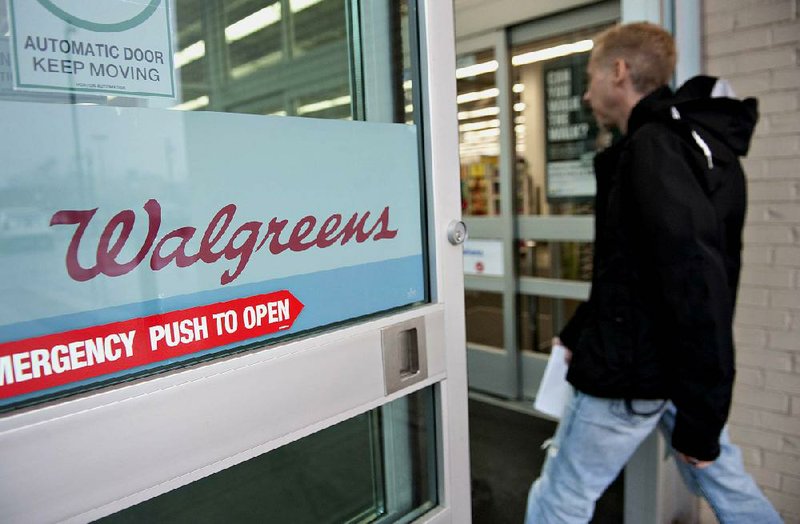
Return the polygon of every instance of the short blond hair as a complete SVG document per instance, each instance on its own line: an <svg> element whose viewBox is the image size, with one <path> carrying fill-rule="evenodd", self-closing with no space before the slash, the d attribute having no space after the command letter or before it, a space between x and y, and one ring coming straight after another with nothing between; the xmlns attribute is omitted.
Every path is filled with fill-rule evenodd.
<svg viewBox="0 0 800 524"><path fill-rule="evenodd" d="M606 30L594 39L595 46L592 53L592 59L604 64L609 64L619 58L625 60L630 69L633 86L639 93L646 94L664 85L668 84L674 72L677 56L673 37L662 28L652 23L640 22L617 25Z"/></svg>

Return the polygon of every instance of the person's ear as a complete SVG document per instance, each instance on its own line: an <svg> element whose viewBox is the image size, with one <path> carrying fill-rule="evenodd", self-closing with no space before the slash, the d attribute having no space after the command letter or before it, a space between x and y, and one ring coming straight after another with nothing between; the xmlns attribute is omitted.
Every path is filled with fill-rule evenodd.
<svg viewBox="0 0 800 524"><path fill-rule="evenodd" d="M612 69L613 78L614 84L621 86L629 78L630 74L629 65L625 60L621 58L615 59Z"/></svg>

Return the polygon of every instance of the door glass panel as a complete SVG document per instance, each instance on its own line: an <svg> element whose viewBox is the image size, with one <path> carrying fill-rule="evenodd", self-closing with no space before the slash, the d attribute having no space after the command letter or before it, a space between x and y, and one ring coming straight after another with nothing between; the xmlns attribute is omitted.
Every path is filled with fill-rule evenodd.
<svg viewBox="0 0 800 524"><path fill-rule="evenodd" d="M321 48L327 45L334 45L346 39L346 28L343 24L331 23L343 15L347 4L341 0L290 0L289 3L292 14L293 28L293 56L300 56L305 53Z"/></svg>
<svg viewBox="0 0 800 524"><path fill-rule="evenodd" d="M177 0L175 4L175 19L178 23L176 29L174 64L180 71L181 100L186 101L197 100L198 110L207 107L207 99L211 88L208 83L208 63L204 49L208 48L206 33L204 29L204 10L199 7L196 0Z"/></svg>
<svg viewBox="0 0 800 524"><path fill-rule="evenodd" d="M585 281L591 281L592 269L593 243L568 242L553 242L526 240L520 242L519 263L519 276Z"/></svg>
<svg viewBox="0 0 800 524"><path fill-rule="evenodd" d="M225 27L224 32L224 42L228 52L229 72L233 80L243 78L271 65L278 63L284 58L284 30L282 5L280 1L251 0L243 2L226 2L224 8Z"/></svg>
<svg viewBox="0 0 800 524"><path fill-rule="evenodd" d="M500 214L500 204L498 167L500 124L498 117L499 109L497 102L498 92L495 75L498 65L491 50L460 56L457 65L457 93L461 167L462 211L466 216L495 215Z"/></svg>
<svg viewBox="0 0 800 524"><path fill-rule="evenodd" d="M526 295L519 295L518 300L520 312L519 335L519 346L521 350L545 353L550 353L552 338L558 334L575 311L580 302L576 300Z"/></svg>
<svg viewBox="0 0 800 524"><path fill-rule="evenodd" d="M517 88L514 92L514 105L521 110L520 120L515 123L516 144L517 210L518 215L559 216L592 215L594 211L595 182L593 168L594 155L609 145L612 137L607 131L598 129L590 110L582 100L586 87L586 68L592 44L591 39L603 28L585 28L550 39L516 46L512 49L512 75ZM520 276L589 282L592 274L593 247L590 242L544 241L536 239L520 239L518 265ZM580 302L573 299L520 295L518 299L519 309L519 346L522 351L549 352L552 337L559 333Z"/></svg>
<svg viewBox="0 0 800 524"><path fill-rule="evenodd" d="M586 87L586 70L592 37L599 30L589 29L574 32L557 38L516 46L512 50L512 72L515 89L513 95L514 106L521 110L515 124L517 159L517 213L528 215L569 215L592 214L595 185L592 164L594 153L608 144L609 136L605 133L600 133L589 110L581 100Z"/></svg>
<svg viewBox="0 0 800 524"><path fill-rule="evenodd" d="M468 343L499 348L504 348L503 299L502 294L496 293L467 290L465 294L466 336Z"/></svg>
<svg viewBox="0 0 800 524"><path fill-rule="evenodd" d="M409 521L435 506L437 502L434 412L433 389L428 388L264 454L99 520L104 523L175 522L275 522L304 524L384 522Z"/></svg>
<svg viewBox="0 0 800 524"><path fill-rule="evenodd" d="M102 11L95 2L63 1L75 13L66 18L43 2L0 0L0 12L12 14L1 37L0 60L16 64L14 85L0 85L0 245L0 272L9 276L0 287L0 409L113 382L264 345L268 341L428 301L424 249L419 140L415 125L407 125L403 102L414 94L410 81L417 59L411 54L412 30L407 2L368 2L363 11L379 11L384 30L351 42L359 2L323 0L184 0L147 3L107 0ZM135 20L114 31L95 31L106 20ZM384 109L374 119L363 107ZM370 118L371 122L332 122Z"/></svg>

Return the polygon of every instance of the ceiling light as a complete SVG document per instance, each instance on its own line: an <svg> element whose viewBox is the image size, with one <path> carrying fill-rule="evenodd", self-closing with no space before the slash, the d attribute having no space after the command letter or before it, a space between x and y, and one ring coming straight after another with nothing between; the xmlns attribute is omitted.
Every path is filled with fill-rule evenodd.
<svg viewBox="0 0 800 524"><path fill-rule="evenodd" d="M200 97L184 102L171 108L175 110L181 110L186 111L198 109L207 106L209 103L209 97L204 95Z"/></svg>
<svg viewBox="0 0 800 524"><path fill-rule="evenodd" d="M281 18L281 4L276 2L226 27L225 30L226 41L230 43L244 38L249 35L278 22Z"/></svg>
<svg viewBox="0 0 800 524"><path fill-rule="evenodd" d="M464 120L494 116L497 116L499 113L499 107L488 107L480 109L468 111L462 111L458 112L458 120Z"/></svg>
<svg viewBox="0 0 800 524"><path fill-rule="evenodd" d="M459 79L476 76L488 73L493 73L498 69L499 65L495 59L490 61L476 64L459 68L456 71L456 78Z"/></svg>
<svg viewBox="0 0 800 524"><path fill-rule="evenodd" d="M512 65L517 66L538 62L577 53L589 51L593 48L593 40L583 40L573 43L560 45L548 48L521 54L512 57Z"/></svg>
<svg viewBox="0 0 800 524"><path fill-rule="evenodd" d="M281 17L280 3L275 3L256 12L230 25L225 28L226 41L230 43L241 39L255 32L278 22ZM205 41L198 41L175 53L174 59L176 68L180 68L198 59L202 58L205 54ZM321 0L292 0L291 9L295 12L299 11L319 2Z"/></svg>
<svg viewBox="0 0 800 524"><path fill-rule="evenodd" d="M485 99L492 98L499 96L499 89L495 88L491 88L485 90L465 93L457 96L457 103L460 104L465 103L472 102Z"/></svg>
<svg viewBox="0 0 800 524"><path fill-rule="evenodd" d="M322 0L290 0L290 8L291 12L296 13L308 8L319 3Z"/></svg>
<svg viewBox="0 0 800 524"><path fill-rule="evenodd" d="M349 94L335 98L309 104L298 107L297 112L299 115L316 112L340 106L351 104L351 98Z"/></svg>
<svg viewBox="0 0 800 524"><path fill-rule="evenodd" d="M494 128L492 129L487 129L476 131L465 132L463 135L464 140L469 142L472 141L479 141L488 139L492 139L500 135L500 128Z"/></svg>
<svg viewBox="0 0 800 524"><path fill-rule="evenodd" d="M189 63L202 58L205 54L205 42L202 40L194 43L175 53L174 58L175 67L180 68Z"/></svg>
<svg viewBox="0 0 800 524"><path fill-rule="evenodd" d="M496 128L500 126L500 122L499 119L493 119L491 120L485 120L476 122L472 122L459 125L459 131L474 131L484 129L492 128Z"/></svg>

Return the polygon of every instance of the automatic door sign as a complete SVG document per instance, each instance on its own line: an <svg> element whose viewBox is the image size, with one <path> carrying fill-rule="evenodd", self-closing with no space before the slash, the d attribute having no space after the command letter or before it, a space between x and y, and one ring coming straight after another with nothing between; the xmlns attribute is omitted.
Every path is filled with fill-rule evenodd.
<svg viewBox="0 0 800 524"><path fill-rule="evenodd" d="M30 393L152 364L182 356L259 338L291 328L304 306L291 292L284 290L276 292L118 322L0 344L0 399Z"/></svg>
<svg viewBox="0 0 800 524"><path fill-rule="evenodd" d="M94 93L108 93L138 97L162 96L174 98L174 89L169 11L169 0L148 0L133 2L126 0L109 0L87 2L83 0L9 0L12 29L12 45L16 88Z"/></svg>

